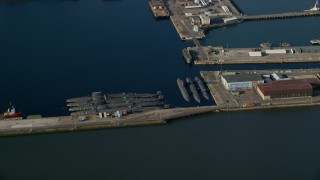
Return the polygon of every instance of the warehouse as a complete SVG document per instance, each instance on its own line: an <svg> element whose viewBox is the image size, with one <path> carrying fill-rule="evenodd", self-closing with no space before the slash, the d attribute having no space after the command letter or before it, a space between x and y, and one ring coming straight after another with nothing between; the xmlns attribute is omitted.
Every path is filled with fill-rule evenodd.
<svg viewBox="0 0 320 180"><path fill-rule="evenodd" d="M210 18L208 16L204 15L200 15L201 23L201 25L210 25Z"/></svg>
<svg viewBox="0 0 320 180"><path fill-rule="evenodd" d="M272 81L268 83L263 84L259 84L257 87L257 91L260 96L261 96L263 100L277 99L282 98L286 98L307 97L311 97L313 94L313 89L320 86L320 82L319 79L313 78L311 79L297 79L282 81Z"/></svg>
<svg viewBox="0 0 320 180"><path fill-rule="evenodd" d="M249 89L253 88L257 86L257 84L264 83L264 81L260 75L256 74L232 74L234 75L229 74L227 75L222 75L221 78L222 83L227 90L232 90L245 89Z"/></svg>

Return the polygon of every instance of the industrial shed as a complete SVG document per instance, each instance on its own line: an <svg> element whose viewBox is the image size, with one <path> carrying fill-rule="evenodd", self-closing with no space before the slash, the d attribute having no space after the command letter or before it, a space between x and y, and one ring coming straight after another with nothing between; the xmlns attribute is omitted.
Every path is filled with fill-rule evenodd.
<svg viewBox="0 0 320 180"><path fill-rule="evenodd" d="M257 86L257 84L264 83L264 81L260 75L256 74L235 74L231 75L230 74L226 75L222 75L221 78L222 83L227 90L247 89L249 89L253 88Z"/></svg>
<svg viewBox="0 0 320 180"><path fill-rule="evenodd" d="M292 47L291 49L291 53L320 53L320 46L301 46L297 47Z"/></svg>
<svg viewBox="0 0 320 180"><path fill-rule="evenodd" d="M259 84L257 87L257 91L260 96L261 96L263 100L275 99L284 98L305 97L311 97L313 94L313 88L316 87L320 86L320 82L319 79L312 78L314 79L297 79L282 81L274 81L267 83L263 84Z"/></svg>

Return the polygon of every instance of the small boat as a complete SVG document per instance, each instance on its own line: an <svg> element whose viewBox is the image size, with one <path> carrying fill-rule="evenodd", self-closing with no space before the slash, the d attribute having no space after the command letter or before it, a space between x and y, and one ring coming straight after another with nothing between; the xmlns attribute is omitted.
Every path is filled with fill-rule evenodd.
<svg viewBox="0 0 320 180"><path fill-rule="evenodd" d="M282 44L281 42L281 47L291 47L291 44L287 42L283 42Z"/></svg>
<svg viewBox="0 0 320 180"><path fill-rule="evenodd" d="M14 118L21 117L22 115L22 113L20 112L16 112L15 108L14 107L13 105L10 109L10 106L7 111L3 113L2 118L6 119L10 118Z"/></svg>
<svg viewBox="0 0 320 180"><path fill-rule="evenodd" d="M266 49L270 49L272 45L270 42L266 42L268 43L261 43L260 45L261 47Z"/></svg>
<svg viewBox="0 0 320 180"><path fill-rule="evenodd" d="M316 0L315 5L311 8L308 10L304 10L307 11L320 11L319 5L318 4L318 0Z"/></svg>
<svg viewBox="0 0 320 180"><path fill-rule="evenodd" d="M314 39L310 40L310 43L313 45L320 45L320 39Z"/></svg>

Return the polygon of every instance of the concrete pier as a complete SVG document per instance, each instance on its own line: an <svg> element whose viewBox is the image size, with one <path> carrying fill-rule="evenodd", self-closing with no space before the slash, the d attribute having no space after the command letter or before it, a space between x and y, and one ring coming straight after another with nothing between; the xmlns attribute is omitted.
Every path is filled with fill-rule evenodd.
<svg viewBox="0 0 320 180"><path fill-rule="evenodd" d="M165 18L169 18L170 15L168 10L165 4L162 0L150 0L149 3L150 8L153 13L153 14L156 19Z"/></svg>
<svg viewBox="0 0 320 180"><path fill-rule="evenodd" d="M167 1L168 9L171 13L170 18L179 35L181 40L193 40L196 45L200 47L193 39L200 39L205 38L205 32L210 29L223 27L240 23L244 21L259 20L277 19L284 18L290 18L303 17L316 16L320 15L320 11L310 11L292 12L275 14L253 15L245 15L237 6L232 0L220 0L222 1L212 2L203 5L200 1L198 3L191 1Z"/></svg>
<svg viewBox="0 0 320 180"><path fill-rule="evenodd" d="M165 109L149 111L141 113L131 114L127 116L119 118L105 118L93 117L85 121L79 121L78 117L72 116L49 117L45 118L36 119L28 120L30 119L22 120L0 120L0 137L3 136L27 135L44 133L63 132L100 129L105 128L111 128L128 127L135 126L156 125L165 124L169 121L176 119L182 118L208 113L215 111L218 108L214 106L205 106L203 107L177 108L169 109Z"/></svg>
<svg viewBox="0 0 320 180"><path fill-rule="evenodd" d="M240 19L247 20L266 20L275 19L292 18L301 17L316 16L320 15L320 11L306 11L302 12L294 12L288 13L274 14L256 15L247 15L239 16Z"/></svg>
<svg viewBox="0 0 320 180"><path fill-rule="evenodd" d="M261 48L228 48L207 46L205 47L189 47L189 51L193 52L194 56L193 57L194 64L199 65L210 65L233 64L256 64L279 63L311 63L320 62L320 47L316 46L287 47L274 47L269 50ZM250 55L250 53L253 54L255 55Z"/></svg>
<svg viewBox="0 0 320 180"><path fill-rule="evenodd" d="M240 110L251 108L252 109L265 109L281 107L292 107L309 106L320 105L320 100L319 91L315 84L313 90L313 96L296 96L291 98L286 94L284 98L276 97L268 99L264 99L259 92L258 88L258 84L271 83L269 82L263 82L263 76L269 75L273 74L286 75L287 79L279 80L279 81L284 82L288 82L293 79L298 79L302 80L307 79L313 79L320 82L319 75L320 69L289 69L285 70L258 70L250 71L246 70L228 71L201 71L201 75L206 82L211 93L217 105L221 111L225 111L229 109ZM228 89L226 83L225 77L229 77L237 79L237 83L241 83L242 81L246 81L245 78L240 78L242 77L259 76L263 83L253 84L252 87L244 88L245 87L238 88L234 88ZM286 86L286 93L288 89L290 86ZM278 80L272 80L272 81L276 81ZM319 86L320 83L316 85Z"/></svg>

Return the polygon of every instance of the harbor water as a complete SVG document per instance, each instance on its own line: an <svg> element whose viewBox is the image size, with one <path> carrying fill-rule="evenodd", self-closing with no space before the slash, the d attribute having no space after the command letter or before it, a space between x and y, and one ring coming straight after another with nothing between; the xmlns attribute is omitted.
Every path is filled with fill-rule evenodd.
<svg viewBox="0 0 320 180"><path fill-rule="evenodd" d="M199 76L200 70L307 68L319 68L319 63L309 64L251 65L209 66L204 67L187 65L182 58L182 49L194 44L181 41L169 20L156 21L153 17L146 0L114 0L110 1L92 0L67 1L57 0L0 0L0 60L2 61L0 75L1 79L0 110L5 110L11 102L16 108L26 114L41 114L45 116L67 115L65 99L78 96L90 95L92 91L102 91L108 93L130 92L151 93L161 90L165 96L166 102L174 106L189 106L199 105L194 100L190 103L185 102L177 85L177 77L183 78ZM319 179L320 169L319 122L317 116L320 112L319 107L290 109L224 113L217 113L175 121L163 126L157 126L101 130L97 131L4 138L0 138L0 179L165 179L312 179ZM271 42L276 46L285 41L295 45L308 45L311 38L319 38L320 17L304 18L246 22L225 28L214 29L207 34L207 38L199 42L205 45L213 45L230 47L256 47L262 42ZM249 14L280 13L308 9L315 4L313 0L263 0L259 1L239 0L237 4L244 13ZM202 105L213 104L201 97Z"/></svg>

